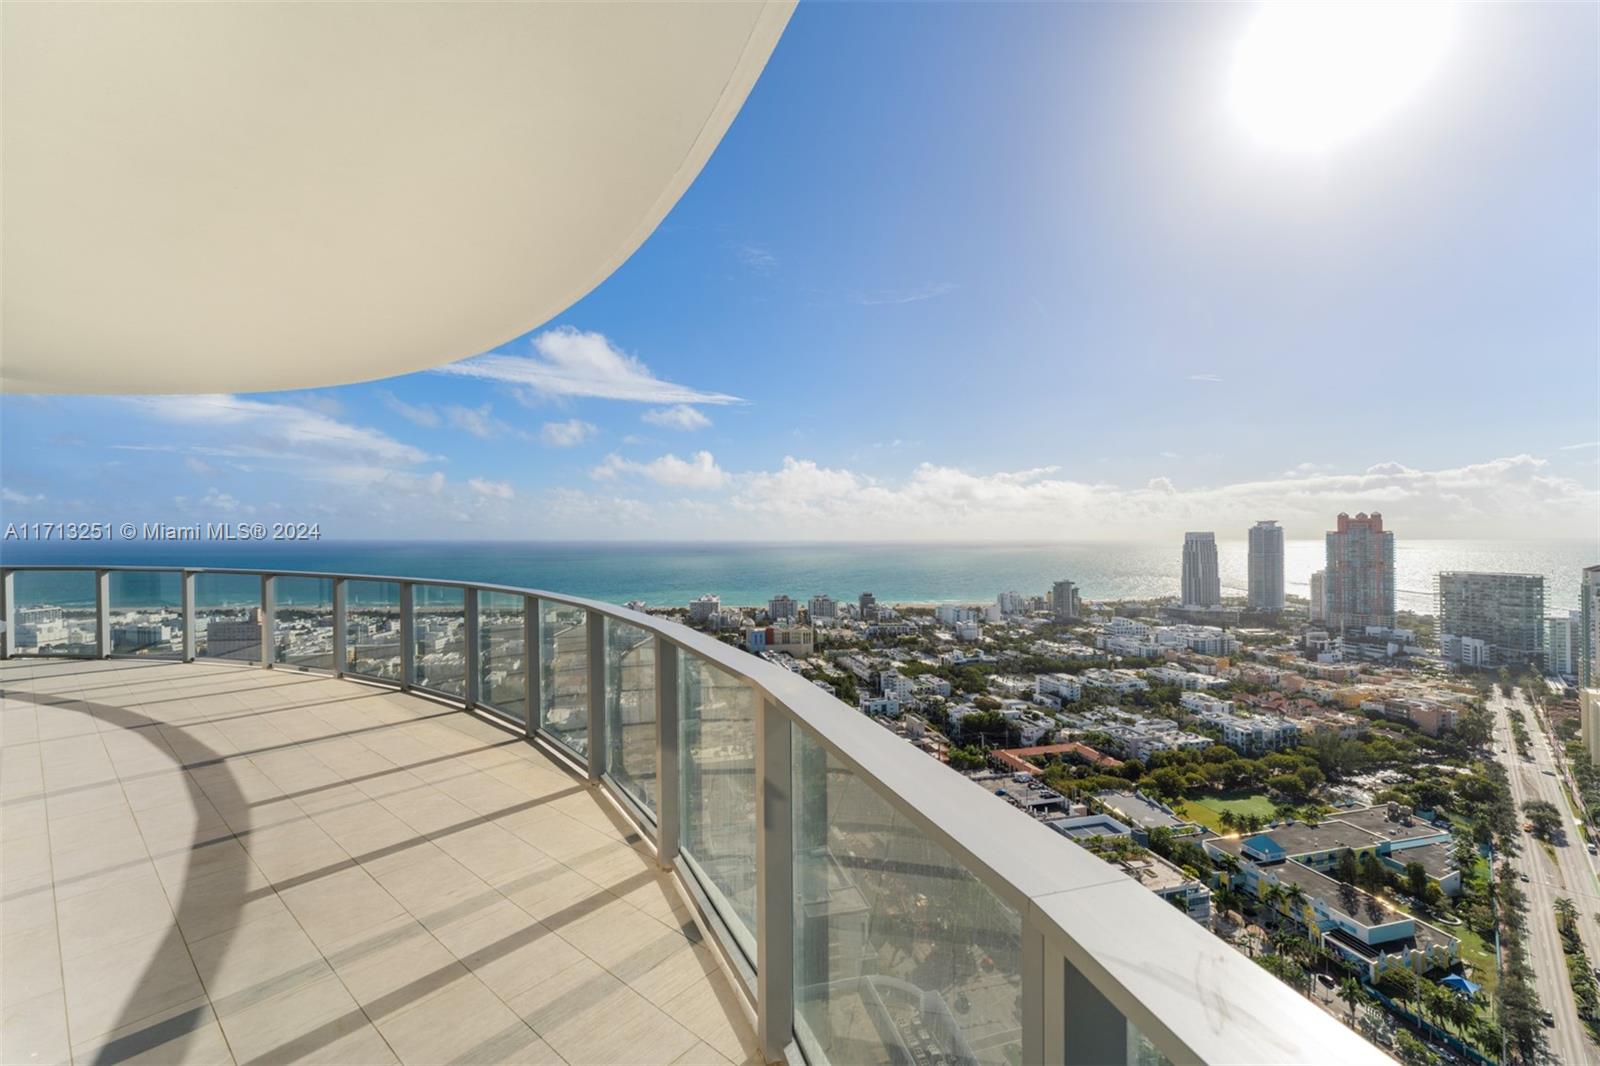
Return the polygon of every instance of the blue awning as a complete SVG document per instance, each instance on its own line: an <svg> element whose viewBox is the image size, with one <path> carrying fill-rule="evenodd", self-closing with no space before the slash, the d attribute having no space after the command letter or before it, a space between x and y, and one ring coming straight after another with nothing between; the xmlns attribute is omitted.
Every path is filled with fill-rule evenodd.
<svg viewBox="0 0 1600 1066"><path fill-rule="evenodd" d="M1459 974L1452 974L1440 979L1439 984L1458 992L1473 996L1479 992L1481 987Z"/></svg>

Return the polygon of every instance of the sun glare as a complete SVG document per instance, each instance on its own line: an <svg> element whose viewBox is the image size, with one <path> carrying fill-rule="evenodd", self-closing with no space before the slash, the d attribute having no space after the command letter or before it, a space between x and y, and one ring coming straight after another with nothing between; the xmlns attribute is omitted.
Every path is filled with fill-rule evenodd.
<svg viewBox="0 0 1600 1066"><path fill-rule="evenodd" d="M1248 132L1265 144L1292 151L1322 152L1362 134L1411 98L1438 65L1451 39L1455 14L1450 4L1419 2L1325 3L1282 0L1265 5L1249 24L1235 54L1230 94L1233 113Z"/></svg>

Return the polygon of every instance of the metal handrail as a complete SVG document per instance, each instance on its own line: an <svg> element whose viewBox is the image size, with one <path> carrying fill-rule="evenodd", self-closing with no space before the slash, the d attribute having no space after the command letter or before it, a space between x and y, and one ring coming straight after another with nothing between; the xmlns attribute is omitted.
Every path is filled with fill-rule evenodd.
<svg viewBox="0 0 1600 1066"><path fill-rule="evenodd" d="M416 585L522 595L530 620L542 601L583 609L590 620L613 619L652 633L674 679L677 654L691 654L748 684L762 700L756 728L758 892L758 984L751 994L767 1059L780 1059L793 1034L789 908L792 885L788 844L788 724L797 726L1022 917L1024 1063L1088 1063L1119 1047L1125 1060L1133 1026L1172 1062L1289 1064L1391 1062L1381 1051L1115 868L1008 804L978 800L981 790L798 675L676 622L593 599L501 584L418 577L294 570L121 565L92 567L53 564L0 567L7 659L14 615L13 576L20 572L88 572L98 574L97 633L107 634L107 575L122 572L182 574L187 648L193 649L193 578L210 574L278 578L396 583L402 590L402 614ZM612 795L621 795L604 770L603 706L596 723L594 686L604 684L604 665L590 656L589 778ZM654 827L663 863L691 882L695 875L676 860L677 819L664 809ZM527 731L538 734L538 648L527 647ZM676 695L657 690L664 718L676 723ZM477 648L469 645L466 670L477 673ZM658 736L658 748L676 753L676 743ZM448 697L472 710L472 700Z"/></svg>

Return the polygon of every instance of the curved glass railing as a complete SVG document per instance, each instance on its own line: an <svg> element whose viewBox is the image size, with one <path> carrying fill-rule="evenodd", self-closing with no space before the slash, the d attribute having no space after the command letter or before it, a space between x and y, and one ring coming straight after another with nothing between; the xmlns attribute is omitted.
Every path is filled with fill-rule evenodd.
<svg viewBox="0 0 1600 1066"><path fill-rule="evenodd" d="M1388 1062L1376 1048L1122 873L971 784L794 673L669 620L591 600L505 586L385 576L205 569L0 567L5 656L151 656L322 671L429 694L516 730L565 758L634 820L699 910L701 923L741 984L765 1059L822 1063L1265 1063Z"/></svg>

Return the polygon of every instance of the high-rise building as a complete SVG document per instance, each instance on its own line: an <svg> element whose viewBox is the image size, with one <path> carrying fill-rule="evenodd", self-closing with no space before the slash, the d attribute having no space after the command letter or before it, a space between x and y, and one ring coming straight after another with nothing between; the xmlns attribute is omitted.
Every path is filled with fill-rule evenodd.
<svg viewBox="0 0 1600 1066"><path fill-rule="evenodd" d="M1375 512L1352 517L1342 512L1338 517L1336 530L1326 533L1325 595L1329 628L1339 631L1363 629L1368 626L1393 627L1395 620L1394 559L1394 533L1384 530L1381 513Z"/></svg>
<svg viewBox="0 0 1600 1066"><path fill-rule="evenodd" d="M1221 605L1220 577L1215 537L1213 532L1186 532L1183 549L1181 598L1182 605L1205 607Z"/></svg>
<svg viewBox="0 0 1600 1066"><path fill-rule="evenodd" d="M779 594L770 600L768 606L768 616L770 620L775 621L790 620L796 618L798 613L798 604L792 598L785 594Z"/></svg>
<svg viewBox="0 0 1600 1066"><path fill-rule="evenodd" d="M870 592L864 592L859 595L858 608L860 618L865 621L876 621L878 617L878 609L875 595Z"/></svg>
<svg viewBox="0 0 1600 1066"><path fill-rule="evenodd" d="M714 594L707 593L691 601L688 607L688 619L691 625L707 625L719 614L721 607L720 598Z"/></svg>
<svg viewBox="0 0 1600 1066"><path fill-rule="evenodd" d="M1248 586L1247 591L1248 607L1258 611L1282 611L1284 604L1284 541L1283 530L1276 521L1264 520L1256 523L1248 532Z"/></svg>
<svg viewBox="0 0 1600 1066"><path fill-rule="evenodd" d="M1580 590L1580 626L1579 639L1580 647L1579 678L1581 688L1600 688L1600 565L1584 568Z"/></svg>
<svg viewBox="0 0 1600 1066"><path fill-rule="evenodd" d="M996 603L1003 615L1015 615L1025 613L1026 609L1026 598L1014 590L998 593Z"/></svg>
<svg viewBox="0 0 1600 1066"><path fill-rule="evenodd" d="M1326 585L1326 570L1319 570L1312 573L1309 580L1308 605L1308 616L1310 622L1325 622L1327 618Z"/></svg>
<svg viewBox="0 0 1600 1066"><path fill-rule="evenodd" d="M1544 579L1541 575L1453 571L1440 573L1436 579L1436 596L1441 652L1446 659L1464 666L1488 668L1529 664L1542 665L1545 646Z"/></svg>
<svg viewBox="0 0 1600 1066"><path fill-rule="evenodd" d="M1582 659L1581 639L1582 629L1580 611L1573 610L1548 617L1545 621L1545 665L1547 673L1565 677L1577 677Z"/></svg>
<svg viewBox="0 0 1600 1066"><path fill-rule="evenodd" d="M1054 582L1049 595L1051 613L1054 620L1058 622L1076 621L1081 615L1081 601L1079 592L1072 581L1063 579Z"/></svg>
<svg viewBox="0 0 1600 1066"><path fill-rule="evenodd" d="M1580 722L1581 738L1585 746L1591 765L1600 766L1600 688L1583 687L1580 691Z"/></svg>
<svg viewBox="0 0 1600 1066"><path fill-rule="evenodd" d="M830 620L837 618L837 607L836 602L832 597L825 594L819 594L811 597L808 606L808 615L813 622L826 619Z"/></svg>

